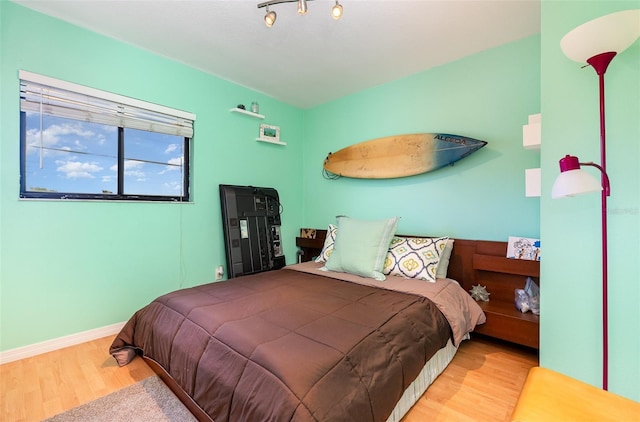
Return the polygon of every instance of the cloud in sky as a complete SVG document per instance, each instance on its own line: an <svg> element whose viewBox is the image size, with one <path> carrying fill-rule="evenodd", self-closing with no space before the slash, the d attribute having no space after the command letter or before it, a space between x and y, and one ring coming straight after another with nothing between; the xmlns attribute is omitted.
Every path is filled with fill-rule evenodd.
<svg viewBox="0 0 640 422"><path fill-rule="evenodd" d="M169 181L171 182L167 182L163 185L169 190L180 194L182 194L182 184L176 181Z"/></svg>
<svg viewBox="0 0 640 422"><path fill-rule="evenodd" d="M81 141L88 140L92 142L104 143L105 139L103 135L83 127L82 123L64 123L50 125L42 131L38 128L32 128L27 131L27 145L31 147L59 148L69 150L71 149L69 145L73 145L75 150L86 150L87 146ZM57 152L45 149L44 154L50 154ZM27 152L35 152L34 148L27 148Z"/></svg>
<svg viewBox="0 0 640 422"><path fill-rule="evenodd" d="M183 164L183 157L181 156L179 157L173 158L168 160L168 164L171 166L168 166L168 170L178 170Z"/></svg>
<svg viewBox="0 0 640 422"><path fill-rule="evenodd" d="M94 174L99 172L104 169L95 162L85 162L56 160L57 169L56 170L64 174L66 178L70 179L89 178L95 178Z"/></svg>
<svg viewBox="0 0 640 422"><path fill-rule="evenodd" d="M183 156L178 156L180 157L171 158L167 161L167 165L160 171L157 173L160 175L164 174L170 171L174 171L181 170L181 169L183 165Z"/></svg>
<svg viewBox="0 0 640 422"><path fill-rule="evenodd" d="M124 171L125 176L130 176L136 178L137 181L147 181L147 175L143 168L145 164L144 162L136 160L125 160L124 163L125 170ZM110 167L113 172L117 172L117 164Z"/></svg>

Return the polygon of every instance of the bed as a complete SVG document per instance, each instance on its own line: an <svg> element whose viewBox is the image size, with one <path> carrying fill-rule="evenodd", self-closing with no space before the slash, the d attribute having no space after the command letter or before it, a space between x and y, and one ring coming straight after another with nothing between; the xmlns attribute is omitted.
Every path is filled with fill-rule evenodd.
<svg viewBox="0 0 640 422"><path fill-rule="evenodd" d="M283 268L172 292L158 298L134 314L114 340L110 352L122 366L140 354L152 364L199 420L232 421L332 421L347 420L370 421L397 421L405 414L452 359L460 343L486 316L455 279L437 278L433 282L388 274L384 281L340 271L327 270L327 261L307 262Z"/></svg>

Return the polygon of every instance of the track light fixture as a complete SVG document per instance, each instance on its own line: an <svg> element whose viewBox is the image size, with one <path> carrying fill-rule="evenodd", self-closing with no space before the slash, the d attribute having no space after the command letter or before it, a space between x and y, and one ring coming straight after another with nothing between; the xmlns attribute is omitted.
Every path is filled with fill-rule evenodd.
<svg viewBox="0 0 640 422"><path fill-rule="evenodd" d="M333 19L336 20L340 19L342 15L343 11L343 7L339 4L338 0L335 0L335 4L332 8L331 13Z"/></svg>
<svg viewBox="0 0 640 422"><path fill-rule="evenodd" d="M267 5L266 9L266 13L267 12L264 18L265 25L268 27L272 27L276 20L277 16L276 12L272 11L269 11L269 7Z"/></svg>
<svg viewBox="0 0 640 422"><path fill-rule="evenodd" d="M299 15L303 15L307 14L308 9L307 8L307 0L298 0L298 13Z"/></svg>
<svg viewBox="0 0 640 422"><path fill-rule="evenodd" d="M307 14L308 9L307 2L313 0L270 0L257 5L258 8L266 7L266 13L264 19L265 25L268 27L272 27L276 20L277 15L275 11L270 11L269 6L282 3L290 3L297 2L298 14L303 15ZM341 18L343 13L343 6L339 2L339 0L335 0L335 5L331 9L331 15L334 20L337 20Z"/></svg>

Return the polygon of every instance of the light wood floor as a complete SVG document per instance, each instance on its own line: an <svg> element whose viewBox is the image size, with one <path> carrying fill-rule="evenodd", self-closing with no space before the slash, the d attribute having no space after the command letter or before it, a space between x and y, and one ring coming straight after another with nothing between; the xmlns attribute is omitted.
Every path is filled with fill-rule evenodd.
<svg viewBox="0 0 640 422"><path fill-rule="evenodd" d="M108 354L108 349L114 337L110 336L64 349L9 363L0 366L0 422L39 421L118 390L152 375L153 371L140 359L135 359L130 365L120 368ZM538 364L537 354L533 351L478 338L463 342L453 361L405 417L403 422L446 421L508 421L529 369Z"/></svg>
<svg viewBox="0 0 640 422"><path fill-rule="evenodd" d="M468 341L464 341L451 363L407 414L402 422L447 421L468 422L492 422L511 421L510 417L530 368L538 365L538 351L478 337Z"/></svg>

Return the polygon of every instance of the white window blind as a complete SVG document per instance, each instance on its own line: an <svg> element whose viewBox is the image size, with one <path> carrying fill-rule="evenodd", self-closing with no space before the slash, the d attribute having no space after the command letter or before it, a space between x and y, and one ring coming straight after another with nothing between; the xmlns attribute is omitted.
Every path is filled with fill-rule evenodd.
<svg viewBox="0 0 640 422"><path fill-rule="evenodd" d="M80 85L21 70L19 73L20 83L21 110L102 124L180 136L189 138L193 137L193 123L195 119L195 114L163 106Z"/></svg>

